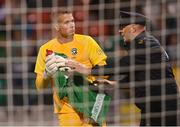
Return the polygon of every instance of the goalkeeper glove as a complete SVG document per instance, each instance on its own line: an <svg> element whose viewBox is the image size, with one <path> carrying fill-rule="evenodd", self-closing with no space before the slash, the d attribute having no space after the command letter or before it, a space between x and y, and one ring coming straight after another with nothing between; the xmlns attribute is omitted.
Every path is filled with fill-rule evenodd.
<svg viewBox="0 0 180 127"><path fill-rule="evenodd" d="M51 77L55 74L58 69L56 62L56 58L54 53L51 54L47 56L45 61L46 63L45 64L45 68L44 77L46 78Z"/></svg>
<svg viewBox="0 0 180 127"><path fill-rule="evenodd" d="M60 71L70 71L71 69L71 68L66 66L66 63L69 61L67 59L61 56L57 55L55 55L56 59L57 66Z"/></svg>

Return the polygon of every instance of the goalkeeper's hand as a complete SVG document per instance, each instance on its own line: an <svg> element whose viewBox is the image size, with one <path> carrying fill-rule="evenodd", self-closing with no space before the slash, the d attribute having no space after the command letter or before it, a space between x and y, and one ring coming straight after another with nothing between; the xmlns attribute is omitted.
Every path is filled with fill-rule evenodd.
<svg viewBox="0 0 180 127"><path fill-rule="evenodd" d="M65 58L61 56L57 55L55 56L56 58L56 62L58 69L58 70L63 71L70 71L71 69L71 68L66 66L66 64L68 60Z"/></svg>
<svg viewBox="0 0 180 127"><path fill-rule="evenodd" d="M65 64L66 66L71 68L72 69L68 72L73 71L75 71L82 74L89 75L91 73L91 69L86 67L86 66L78 62L71 59L68 59Z"/></svg>
<svg viewBox="0 0 180 127"><path fill-rule="evenodd" d="M56 62L56 58L54 53L52 53L52 54L47 56L45 62L45 70L44 75L45 79L51 77L55 74L58 69Z"/></svg>

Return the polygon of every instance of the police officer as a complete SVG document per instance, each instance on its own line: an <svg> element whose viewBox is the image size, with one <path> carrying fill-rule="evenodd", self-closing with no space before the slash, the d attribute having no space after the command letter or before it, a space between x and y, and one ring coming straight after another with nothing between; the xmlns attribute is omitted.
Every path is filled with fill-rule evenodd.
<svg viewBox="0 0 180 127"><path fill-rule="evenodd" d="M150 126L156 125L157 126L163 125L164 126L169 125L173 126L180 125L179 120L180 122L180 117L178 117L178 105L179 105L178 101L179 95L177 85L175 81L171 66L169 62L169 58L165 50L161 46L158 40L148 32L147 33L146 27L150 28L150 21L144 15L137 13L132 12L120 11L120 27L119 31L124 40L123 47L128 51L128 55L121 58L118 66L115 66L117 73L112 73L112 71L108 69L103 69L104 73L119 76L123 75L123 78L119 78L118 84L120 88L126 87L130 89L130 98L134 98L134 101L137 107L141 109L141 120L140 125L143 126L149 125ZM97 74L101 68L92 69L92 73Z"/></svg>

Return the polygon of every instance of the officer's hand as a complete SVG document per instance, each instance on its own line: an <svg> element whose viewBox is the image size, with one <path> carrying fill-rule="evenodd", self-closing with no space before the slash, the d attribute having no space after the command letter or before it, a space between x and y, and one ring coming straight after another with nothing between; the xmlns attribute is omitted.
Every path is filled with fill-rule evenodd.
<svg viewBox="0 0 180 127"><path fill-rule="evenodd" d="M84 65L74 60L70 59L68 59L67 63L66 61L66 66L71 68L71 71L75 71L81 73L82 74L89 75L91 73L91 69L88 68Z"/></svg>
<svg viewBox="0 0 180 127"><path fill-rule="evenodd" d="M105 79L97 79L97 81L99 84L110 85L114 86L117 85L117 81L113 81Z"/></svg>
<svg viewBox="0 0 180 127"><path fill-rule="evenodd" d="M51 77L55 74L58 69L56 62L56 58L54 53L52 53L52 54L47 56L45 62L45 68L44 77L47 78Z"/></svg>

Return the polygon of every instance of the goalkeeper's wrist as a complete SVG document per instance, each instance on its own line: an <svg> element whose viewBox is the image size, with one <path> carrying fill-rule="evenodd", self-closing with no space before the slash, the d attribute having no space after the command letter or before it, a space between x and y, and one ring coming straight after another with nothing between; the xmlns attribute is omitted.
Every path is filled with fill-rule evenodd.
<svg viewBox="0 0 180 127"><path fill-rule="evenodd" d="M85 65L73 60L68 60L65 62L65 66L70 67L72 70L85 75L90 75L91 73L91 69L86 67Z"/></svg>
<svg viewBox="0 0 180 127"><path fill-rule="evenodd" d="M86 67L83 71L83 74L88 75L92 74L91 73L91 69L87 68Z"/></svg>
<svg viewBox="0 0 180 127"><path fill-rule="evenodd" d="M83 65L83 68L81 64L80 67L81 65L80 70L75 67L75 70L80 73L86 75L86 76L91 74L91 69L84 66Z"/></svg>
<svg viewBox="0 0 180 127"><path fill-rule="evenodd" d="M51 76L47 71L45 68L43 75L43 78L46 80L51 78Z"/></svg>

